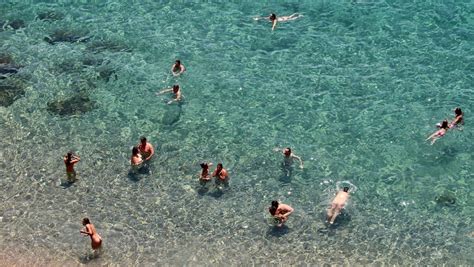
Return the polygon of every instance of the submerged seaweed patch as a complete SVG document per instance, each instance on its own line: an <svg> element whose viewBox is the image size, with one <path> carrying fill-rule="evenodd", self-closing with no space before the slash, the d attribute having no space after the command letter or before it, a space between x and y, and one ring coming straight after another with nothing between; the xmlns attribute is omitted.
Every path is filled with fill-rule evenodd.
<svg viewBox="0 0 474 267"><path fill-rule="evenodd" d="M77 94L65 99L55 100L57 101L52 101L47 104L47 110L52 113L62 116L79 115L86 113L95 109L96 105L95 101L91 100L88 95L81 93L83 94Z"/></svg>

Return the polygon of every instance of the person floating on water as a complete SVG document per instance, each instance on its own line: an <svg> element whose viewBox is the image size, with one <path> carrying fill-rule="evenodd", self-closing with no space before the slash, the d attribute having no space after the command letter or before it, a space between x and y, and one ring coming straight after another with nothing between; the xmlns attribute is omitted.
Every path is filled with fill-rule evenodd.
<svg viewBox="0 0 474 267"><path fill-rule="evenodd" d="M272 30L273 32L276 27L277 22L284 22L294 20L299 18L303 16L303 15L296 13L293 14L289 16L285 16L277 17L276 14L272 13L267 17L257 17L253 19L255 20L268 19L272 24Z"/></svg>
<svg viewBox="0 0 474 267"><path fill-rule="evenodd" d="M141 155L139 150L137 146L133 147L132 152L131 161L131 165L134 167L138 167L138 168L142 166L143 160L142 155Z"/></svg>
<svg viewBox="0 0 474 267"><path fill-rule="evenodd" d="M80 157L76 155L73 154L73 152L68 152L64 157L64 162L66 166L66 168L67 178L69 182L75 182L76 180L76 172L74 169L74 165L78 162L80 161Z"/></svg>
<svg viewBox="0 0 474 267"><path fill-rule="evenodd" d="M463 113L461 109L461 108L457 107L459 108L455 108L454 113L455 113L455 117L451 123L450 122L449 128L453 128L459 125L463 125L464 123L463 117Z"/></svg>
<svg viewBox="0 0 474 267"><path fill-rule="evenodd" d="M212 175L212 177L216 177L215 184L216 182L216 186L219 186L220 184L224 184L224 186L228 186L229 177L228 174L227 170L223 168L223 164L222 163L218 163Z"/></svg>
<svg viewBox="0 0 474 267"><path fill-rule="evenodd" d="M276 200L271 202L271 207L269 207L269 212L276 220L278 222L277 225L279 227L283 226L283 225L288 219L289 215L291 215L294 210L292 207L286 204L280 203Z"/></svg>
<svg viewBox="0 0 474 267"><path fill-rule="evenodd" d="M173 94L173 99L167 102L168 105L173 103L174 102L178 102L182 100L182 95L181 91L180 86L176 84L177 85L173 85L172 88L167 88L162 90L162 91L155 93L158 95L160 95L168 92L172 92Z"/></svg>
<svg viewBox="0 0 474 267"><path fill-rule="evenodd" d="M176 60L171 69L173 76L178 76L184 73L186 70L185 66L183 64L182 65L180 60Z"/></svg>
<svg viewBox="0 0 474 267"><path fill-rule="evenodd" d="M343 208L345 207L346 203L349 198L349 187L345 187L337 193L335 197L332 201L331 205L327 210L327 215L326 222L328 222L331 224L333 224L336 218L340 213Z"/></svg>
<svg viewBox="0 0 474 267"><path fill-rule="evenodd" d="M200 178L199 179L201 184L205 184L210 181L211 181L211 178L209 172L209 167L213 165L213 163L209 163L203 162L205 163L201 163L200 165L202 169L200 174Z"/></svg>
<svg viewBox="0 0 474 267"><path fill-rule="evenodd" d="M152 145L148 142L146 137L142 136L140 139L140 143L137 146L138 149L141 155L144 162L146 162L150 160L154 154L154 149Z"/></svg>
<svg viewBox="0 0 474 267"><path fill-rule="evenodd" d="M448 121L446 120L444 120L439 127L440 129L435 132L426 139L426 141L431 140L431 145L433 145L436 141L438 139L444 136L449 128L448 125Z"/></svg>
<svg viewBox="0 0 474 267"><path fill-rule="evenodd" d="M82 223L84 227L80 232L81 233L84 235L86 235L90 236L91 240L91 246L94 251L96 251L101 248L102 240L102 239L98 233L97 232L94 226L90 221L89 218L83 218Z"/></svg>

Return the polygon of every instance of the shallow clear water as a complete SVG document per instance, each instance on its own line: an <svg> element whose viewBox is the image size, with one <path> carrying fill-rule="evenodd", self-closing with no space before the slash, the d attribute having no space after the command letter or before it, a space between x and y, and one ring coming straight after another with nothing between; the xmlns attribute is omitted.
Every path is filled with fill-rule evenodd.
<svg viewBox="0 0 474 267"><path fill-rule="evenodd" d="M212 4L149 2L134 5L110 1L101 4L1 3L2 20L24 19L26 28L0 30L0 52L8 54L23 69L7 80L20 79L25 83L25 94L8 107L1 107L0 228L4 234L0 241L0 262L42 265L82 263L132 265L316 264L473 265L473 194L470 190L474 167L471 119L473 94L474 6L471 0L418 3L394 1L309 1L288 4L232 3ZM231 175L230 189L203 191L197 180L200 161L222 162ZM325 208L336 190L336 182L346 180L357 186L345 213L332 228L324 224ZM157 150L148 175L129 176L130 149L143 134L148 137ZM93 110L80 115L60 116L48 111L48 103L73 95L86 96L96 104ZM453 118L453 107L462 107L466 117L466 126L450 132L431 147L425 139L443 118ZM266 209L275 198L291 205L297 210L282 230L268 226ZM89 239L79 236L80 220L88 215L105 241L103 255L90 260ZM296 168L288 178L279 166L283 158L272 149L289 146L306 162L303 171ZM72 149L83 158L76 166L79 181L68 187L61 155ZM48 44L43 39L59 28L90 38L89 42ZM178 82L185 96L184 104L169 106L154 92ZM300 12L303 18L278 25L273 33L269 23L252 19L272 12L284 15ZM168 71L177 57L187 66L187 73L174 79ZM60 20L40 20L37 15L50 9L64 15ZM455 196L456 204L446 205L434 201L441 195Z"/></svg>

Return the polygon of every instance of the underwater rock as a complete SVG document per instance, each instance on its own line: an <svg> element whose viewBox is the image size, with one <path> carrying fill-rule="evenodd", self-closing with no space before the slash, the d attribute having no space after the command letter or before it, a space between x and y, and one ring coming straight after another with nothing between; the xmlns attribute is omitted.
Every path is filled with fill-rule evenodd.
<svg viewBox="0 0 474 267"><path fill-rule="evenodd" d="M52 101L47 104L47 110L52 113L62 116L77 115L83 114L95 109L95 101L91 100L88 95L84 94L77 94L63 100Z"/></svg>
<svg viewBox="0 0 474 267"><path fill-rule="evenodd" d="M456 202L456 198L454 193L450 191L445 191L444 193L439 196L436 197L435 200L438 204L449 206L454 205Z"/></svg>
<svg viewBox="0 0 474 267"><path fill-rule="evenodd" d="M10 82L0 82L0 106L8 107L9 106L16 100L22 96L23 96L25 92L22 84L17 84Z"/></svg>
<svg viewBox="0 0 474 267"><path fill-rule="evenodd" d="M64 14L61 13L57 11L50 10L48 11L44 11L37 14L37 18L41 20L50 21L54 21L61 20L64 18Z"/></svg>
<svg viewBox="0 0 474 267"><path fill-rule="evenodd" d="M3 79L7 77L9 73L10 74L14 74L18 72L21 67L13 63L13 61L10 55L6 54L0 54L0 79Z"/></svg>
<svg viewBox="0 0 474 267"><path fill-rule="evenodd" d="M26 27L25 26L25 22L23 20L19 19L15 19L11 21L0 21L0 27L1 25L0 31L5 30L6 30L9 28L11 28L15 30Z"/></svg>
<svg viewBox="0 0 474 267"><path fill-rule="evenodd" d="M71 30L56 30L51 35L44 38L45 41L51 44L54 44L58 42L67 42L71 43L80 42L87 42L92 37L88 36L86 32L75 31Z"/></svg>
<svg viewBox="0 0 474 267"><path fill-rule="evenodd" d="M104 40L98 40L88 44L88 50L92 51L96 53L105 51L120 52L131 52L132 50L128 45L120 41Z"/></svg>
<svg viewBox="0 0 474 267"><path fill-rule="evenodd" d="M179 121L181 113L181 107L178 105L180 104L173 104L169 106L167 110L164 114L162 118L162 124L170 126Z"/></svg>
<svg viewBox="0 0 474 267"><path fill-rule="evenodd" d="M111 76L114 75L115 79L117 79L117 76L113 74L115 74L115 68L114 70L111 66L105 65L106 66L101 66L97 68L98 73L100 78L108 82L109 81Z"/></svg>

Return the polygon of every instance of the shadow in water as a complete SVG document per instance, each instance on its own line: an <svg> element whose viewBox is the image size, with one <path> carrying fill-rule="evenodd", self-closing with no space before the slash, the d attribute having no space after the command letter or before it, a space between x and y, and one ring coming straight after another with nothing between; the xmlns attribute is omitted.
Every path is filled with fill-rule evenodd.
<svg viewBox="0 0 474 267"><path fill-rule="evenodd" d="M150 168L148 164L144 164L143 166L137 169L132 168L129 170L128 177L131 181L136 182L140 181L145 175L149 175L151 173Z"/></svg>
<svg viewBox="0 0 474 267"><path fill-rule="evenodd" d="M290 229L285 225L281 226L272 226L268 229L267 234L267 236L282 237L285 235L289 233Z"/></svg>
<svg viewBox="0 0 474 267"><path fill-rule="evenodd" d="M73 185L74 185L76 181L71 181L65 180L67 181L62 181L60 185L61 187L62 185L63 189L67 189Z"/></svg>
<svg viewBox="0 0 474 267"><path fill-rule="evenodd" d="M97 250L95 251L91 251L86 253L85 255L79 256L79 262L83 264L88 264L94 261L99 259L102 254L102 252L101 250Z"/></svg>

